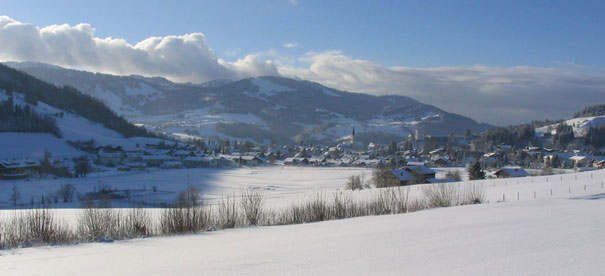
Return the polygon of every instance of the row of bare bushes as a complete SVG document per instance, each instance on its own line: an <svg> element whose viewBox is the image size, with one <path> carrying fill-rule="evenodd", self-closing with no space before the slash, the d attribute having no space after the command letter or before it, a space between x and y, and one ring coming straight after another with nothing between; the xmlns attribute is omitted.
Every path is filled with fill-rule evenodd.
<svg viewBox="0 0 605 276"><path fill-rule="evenodd" d="M481 203L485 201L485 193L481 187L474 186L461 190L452 184L443 184L422 186L422 197L410 200L410 187L402 187L375 189L369 196L355 197L356 192L340 191L332 194L318 193L308 199L292 203L280 208L267 208L262 190L242 190L241 194L223 197L216 205L207 205L195 191L186 191L180 194L171 208L166 208L154 216L147 209L122 209L102 208L92 205L80 211L76 225L71 227L64 221L57 218L50 209L34 209L17 212L6 220L0 220L0 248L10 248L88 242L98 242L166 235L171 235L240 227L297 224L366 216L407 213L429 208Z"/></svg>

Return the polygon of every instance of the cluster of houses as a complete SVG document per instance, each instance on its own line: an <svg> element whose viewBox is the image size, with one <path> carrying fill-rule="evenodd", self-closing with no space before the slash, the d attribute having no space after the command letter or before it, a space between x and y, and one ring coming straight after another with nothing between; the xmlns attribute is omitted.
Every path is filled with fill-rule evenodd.
<svg viewBox="0 0 605 276"><path fill-rule="evenodd" d="M497 169L495 177L522 177L530 174L520 167L549 167L574 168L581 170L605 168L605 156L594 156L579 152L559 152L538 147L528 147L519 151L505 145L497 146L492 152L483 152L472 149L471 142L472 137L414 137L404 141L383 145L373 143L363 146L355 142L354 133L348 141L343 141L335 146L307 145L255 146L245 152L237 148L224 149L207 147L203 150L193 145L157 139L153 142L143 143L132 148L112 147L82 147L78 149L89 153L87 157L91 164L115 168L120 171L145 170L151 167L167 169L190 168L228 168L246 166L277 165L294 166L357 167L377 167L382 164L388 164L402 169L392 171L394 176L403 185L414 183L436 183L450 180L436 179L434 170L428 167L464 167L477 160L484 169ZM14 159L0 160L0 179L11 179L35 176L41 163L38 159L27 158L22 160ZM52 160L54 166L63 166L73 171L75 164L73 160L65 158ZM523 160L532 160L531 164L519 164L518 157L521 153ZM518 167L504 167L511 164Z"/></svg>
<svg viewBox="0 0 605 276"><path fill-rule="evenodd" d="M111 150L101 149L97 154L96 163L101 165L115 167L120 171L141 170L151 167L156 167L166 169L191 168L226 168L242 166L258 166L267 162L255 154L248 154L244 155L236 154L225 154L205 153L186 145L181 147L173 149L158 149L154 147L148 148L120 150L115 149Z"/></svg>
<svg viewBox="0 0 605 276"><path fill-rule="evenodd" d="M546 148L529 146L513 154L518 155L523 155L525 160L529 160L531 162L526 162L525 167L544 168L563 168L574 169L577 171L581 171L595 169L601 169L605 168L605 156L597 155L591 155L577 150L569 152L558 151ZM501 164L506 164L510 162L512 150L510 146L503 145L497 147L494 151L486 153L479 159L483 167L488 168L494 168L501 167Z"/></svg>
<svg viewBox="0 0 605 276"><path fill-rule="evenodd" d="M37 173L39 167L40 161L32 158L20 159L11 158L7 159L0 160L0 180L7 180L24 178Z"/></svg>
<svg viewBox="0 0 605 276"><path fill-rule="evenodd" d="M31 177L36 177L40 175L41 158L26 157L24 158L8 158L0 159L0 180L6 180L21 179ZM48 167L65 168L69 173L69 168L73 168L75 164L73 158L61 157L51 157L48 161Z"/></svg>

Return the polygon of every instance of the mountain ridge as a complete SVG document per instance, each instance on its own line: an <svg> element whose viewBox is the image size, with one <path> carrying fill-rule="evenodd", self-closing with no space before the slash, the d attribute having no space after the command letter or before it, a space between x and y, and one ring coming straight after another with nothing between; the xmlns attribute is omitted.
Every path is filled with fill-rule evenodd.
<svg viewBox="0 0 605 276"><path fill-rule="evenodd" d="M469 118L448 112L405 96L376 96L333 89L313 82L276 76L268 76L235 80L217 80L199 84L185 84L175 83L161 77L121 76L102 74L31 63L5 63L9 66L22 70L43 80L60 85L69 85L106 103L111 109L134 123L140 123L157 131L189 137L201 137L216 136L226 138L251 139L260 142L299 142L330 143L350 133L355 126L363 143L405 139L417 131L424 135L446 135L450 133L460 134L467 129L478 132L491 128L491 125L479 123Z"/></svg>

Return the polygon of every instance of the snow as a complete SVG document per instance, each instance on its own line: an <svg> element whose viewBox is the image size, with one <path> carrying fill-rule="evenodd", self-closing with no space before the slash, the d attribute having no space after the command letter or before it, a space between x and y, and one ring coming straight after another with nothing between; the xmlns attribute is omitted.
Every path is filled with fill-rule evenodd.
<svg viewBox="0 0 605 276"><path fill-rule="evenodd" d="M140 112L136 111L128 105L124 103L123 99L113 92L106 90L101 86L97 85L92 91L92 95L103 102L106 106L113 110L117 113L121 115L128 116L135 116L140 115Z"/></svg>
<svg viewBox="0 0 605 276"><path fill-rule="evenodd" d="M277 204L287 201L300 199L308 195L312 195L321 191L330 192L343 189L349 176L354 175L362 175L367 182L371 176L372 169L350 168L283 167L264 167L229 169L210 169L206 168L169 170L153 169L142 171L121 172L111 171L90 174L85 178L63 179L19 180L10 180L0 181L0 191L9 191L14 184L19 187L22 198L22 204L27 204L32 196L37 200L41 196L56 191L60 184L69 183L75 185L78 193L82 194L94 191L100 184L121 190L130 189L139 201L145 201L151 205L171 202L175 199L178 192L187 188L188 183L197 187L202 193L205 199L212 203L223 196L238 193L243 189L263 189L266 197ZM0 208L10 208L9 194L0 195ZM79 202L59 204L54 207L65 208L81 207ZM152 193L151 190L154 186L163 193ZM118 201L114 206L121 206ZM166 156L167 160L173 158Z"/></svg>
<svg viewBox="0 0 605 276"><path fill-rule="evenodd" d="M213 107L209 107L186 111L179 114L140 117L136 119L139 124L158 131L169 133L182 139L197 138L203 137L206 138L214 136L230 139L236 139L246 141L252 139L244 139L225 135L216 131L214 126L218 123L224 123L228 124L235 123L245 123L256 124L262 127L267 127L265 121L259 117L248 113L244 114L238 113L225 113L215 114L214 110L220 109L220 104ZM198 132L194 135L185 133L185 129Z"/></svg>
<svg viewBox="0 0 605 276"><path fill-rule="evenodd" d="M575 118L567 120L562 123L567 125L572 126L575 137L582 137L586 135L590 127L595 127L604 122L605 122L605 116L585 117ZM556 129L559 124L555 124L551 125L538 128L535 130L538 137L542 136L546 133L550 133L552 135L556 135Z"/></svg>
<svg viewBox="0 0 605 276"><path fill-rule="evenodd" d="M206 87L210 88L217 87L231 83L233 81L226 79L215 79L217 80L212 80L198 85L201 87Z"/></svg>
<svg viewBox="0 0 605 276"><path fill-rule="evenodd" d="M551 196L477 205L434 209L405 214L358 218L309 224L238 229L170 237L161 237L103 243L82 244L73 246L45 247L0 251L0 275L7 275L235 275L511 275L601 275L605 269L605 264L602 260L605 237L601 232L605 227L605 191L600 186ZM514 179L506 186L499 180L488 180L477 183L496 183L504 192L512 193L526 184L532 189L542 186L547 187L592 185L604 180L603 170L594 174L584 173L550 177L552 182L544 182L545 177L531 178L532 182L511 185ZM565 178L554 183L560 176Z"/></svg>
<svg viewBox="0 0 605 276"><path fill-rule="evenodd" d="M132 148L137 144L125 138L122 135L99 124L69 112L61 110L41 102L34 106L29 104L30 108L40 114L52 115L63 137L57 138L49 134L31 133L0 133L0 141L9 146L0 148L0 158L21 158L35 156L39 156L46 148L53 156L60 157L70 157L84 154L70 147L65 143L68 141L86 141L93 138L97 146L111 145ZM14 104L22 106L27 105L24 100L24 95L14 92L13 97ZM64 116L54 116L62 112Z"/></svg>
<svg viewBox="0 0 605 276"><path fill-rule="evenodd" d="M343 97L340 95L336 94L333 90L323 87L322 86L324 94L329 95L327 96L338 97Z"/></svg>
<svg viewBox="0 0 605 276"><path fill-rule="evenodd" d="M0 159L13 158L19 158L32 157L36 159L41 159L44 155L45 150L53 154L53 157L60 158L81 156L83 153L68 145L61 139L47 133L22 133L4 132L0 134Z"/></svg>
<svg viewBox="0 0 605 276"><path fill-rule="evenodd" d="M250 81L254 84L254 85L258 87L258 94L263 94L267 96L273 96L282 92L294 91L293 90L293 89L280 85L276 84L269 80L262 78L255 78Z"/></svg>
<svg viewBox="0 0 605 276"><path fill-rule="evenodd" d="M125 94L128 96L149 96L158 95L158 91L154 88L145 83L141 82L138 83L139 87L132 87L128 86L125 90Z"/></svg>

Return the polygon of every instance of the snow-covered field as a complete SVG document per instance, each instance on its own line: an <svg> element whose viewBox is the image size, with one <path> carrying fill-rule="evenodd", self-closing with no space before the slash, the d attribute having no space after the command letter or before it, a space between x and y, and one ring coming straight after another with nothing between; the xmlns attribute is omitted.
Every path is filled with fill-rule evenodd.
<svg viewBox="0 0 605 276"><path fill-rule="evenodd" d="M147 171L122 172L112 171L90 174L85 178L0 181L0 191L10 191L14 184L18 189L21 195L21 208L29 208L28 204L33 196L35 202L41 197L57 190L61 184L72 183L80 194L94 191L103 187L120 190L128 190L135 200L139 203L144 202L150 206L169 202L175 199L178 192L186 189L189 184L199 189L205 198L211 201L229 195L237 194L243 189L262 189L266 198L278 200L283 199L294 199L321 191L328 192L343 189L349 176L354 175L359 175L369 181L372 174L372 169L348 168L285 167L278 166L274 167L264 167L229 169L183 169L171 170L151 169ZM0 195L0 208L12 208L9 198L11 194L7 192ZM63 208L80 208L81 202L55 204L50 207ZM114 206L132 206L125 202L114 202ZM156 192L152 192L155 186Z"/></svg>
<svg viewBox="0 0 605 276"><path fill-rule="evenodd" d="M486 204L426 210L408 214L368 217L299 225L247 228L172 237L162 237L104 243L85 244L70 246L32 248L0 251L0 275L285 275L604 275L605 264L602 260L605 246L605 190L602 185L605 178L605 170L556 176L479 181L475 185L484 185L490 202ZM251 173L248 185L259 185L265 177L256 177ZM317 176L307 171L308 179ZM237 187L226 185L225 190ZM506 201L501 203L503 193Z"/></svg>

